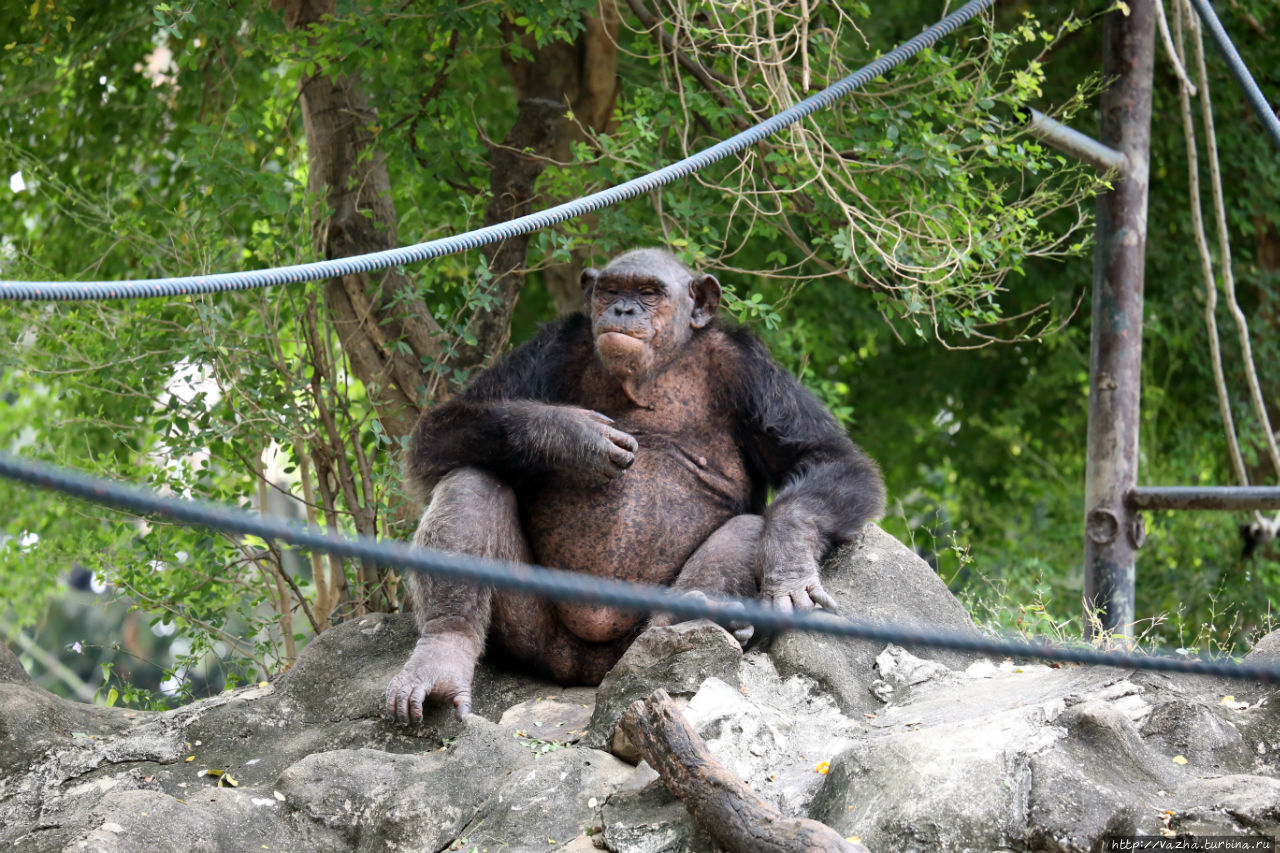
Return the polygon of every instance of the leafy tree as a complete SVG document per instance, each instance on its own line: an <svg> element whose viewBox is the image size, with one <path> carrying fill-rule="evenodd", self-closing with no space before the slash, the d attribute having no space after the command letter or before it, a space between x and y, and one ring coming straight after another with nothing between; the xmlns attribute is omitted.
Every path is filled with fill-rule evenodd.
<svg viewBox="0 0 1280 853"><path fill-rule="evenodd" d="M1076 590L1086 335L1077 313L1088 264L1048 262L1083 252L1094 176L1027 138L1016 111L1030 102L1070 117L1095 90L1092 9L1044 24L1013 9L964 30L847 102L681 184L554 229L426 264L304 286L179 300L5 307L0 422L8 448L185 495L198 495L370 535L404 537L416 511L399 492L397 458L416 416L554 313L576 307L578 271L630 245L666 243L727 281L732 313L753 326L883 461L901 510L891 522L960 586L995 577L1023 601ZM209 4L43 1L0 9L6 43L0 46L0 157L25 185L0 211L0 274L12 278L129 278L267 266L369 251L501 221L644 173L780 110L937 19L934 4L904 4L888 17L863 4L625 4L580 0L454 4L286 0ZM11 507L0 572L10 627L34 627L74 565L103 579L162 633L186 639L170 671L223 660L233 681L288 664L310 635L357 612L401 606L398 576L267 543L132 519L0 483L0 501ZM1274 187L1275 163L1264 158L1254 196ZM1185 447L1216 429L1202 419L1187 422ZM1201 452L1195 466L1217 477L1221 462ZM1157 304L1156 334L1178 314ZM1169 359L1195 331L1170 338ZM1158 347L1148 370L1169 369ZM968 549L977 565L947 562ZM1185 269L1170 250L1167 272Z"/></svg>

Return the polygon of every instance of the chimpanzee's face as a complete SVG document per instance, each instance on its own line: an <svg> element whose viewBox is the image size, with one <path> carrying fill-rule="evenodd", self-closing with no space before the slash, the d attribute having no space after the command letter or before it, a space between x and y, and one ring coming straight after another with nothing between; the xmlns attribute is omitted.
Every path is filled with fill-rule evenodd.
<svg viewBox="0 0 1280 853"><path fill-rule="evenodd" d="M694 274L665 251L647 249L629 252L612 261L603 271L584 270L582 281L597 351L609 372L623 382L641 380L677 355L696 329L703 328L711 321L719 304L720 286L713 276Z"/></svg>

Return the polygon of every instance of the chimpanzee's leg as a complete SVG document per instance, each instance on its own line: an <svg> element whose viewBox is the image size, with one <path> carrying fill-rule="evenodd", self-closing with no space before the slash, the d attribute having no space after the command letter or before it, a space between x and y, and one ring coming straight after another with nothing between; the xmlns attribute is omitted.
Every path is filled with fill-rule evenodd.
<svg viewBox="0 0 1280 853"><path fill-rule="evenodd" d="M505 652L545 670L561 683L596 684L621 655L634 635L609 643L592 643L576 637L563 626L549 603L535 597L414 574L410 579L421 638L407 664L387 687L387 714L403 722L421 720L423 703L430 698L453 702L460 717L469 711L474 668L490 631ZM414 536L414 543L423 547L520 563L532 563L532 556L520 522L514 490L490 474L477 469L460 468L447 475L433 488L431 501Z"/></svg>
<svg viewBox="0 0 1280 853"><path fill-rule="evenodd" d="M492 636L502 649L516 659L536 665L558 683L566 685L597 685L612 667L644 626L642 620L638 621L634 629L614 641L596 642L583 639L574 634L564 625L556 611L548 602L533 596L506 591L495 591Z"/></svg>
<svg viewBox="0 0 1280 853"><path fill-rule="evenodd" d="M408 580L413 591L415 612L421 637L407 664L391 682L386 692L387 714L403 722L421 720L423 703L428 697L453 702L460 717L469 711L474 664L482 653L490 621L492 593L489 589L416 573ZM511 488L487 472L463 467L450 472L433 488L431 500L413 537L416 545L452 552L509 561L530 562L530 552L518 519L515 496Z"/></svg>
<svg viewBox="0 0 1280 853"><path fill-rule="evenodd" d="M634 629L612 642L592 642L579 638L566 628L552 607L532 596L498 591L495 595L493 637L517 658L540 664L559 682L567 684L597 684L646 625L642 620ZM673 584L673 588L694 595L749 598L758 598L761 578L761 544L764 522L760 515L741 515L732 518L715 531L688 559ZM732 634L744 645L752 637L753 627L745 623L731 623ZM658 614L647 624L668 625L681 620L667 614Z"/></svg>
<svg viewBox="0 0 1280 853"><path fill-rule="evenodd" d="M762 567L760 550L765 522L761 516L744 514L732 518L714 532L689 558L673 585L673 589L696 594L754 599L759 595ZM733 635L745 646L755 630L749 624L731 625ZM651 619L650 625L669 625L681 621L680 617L660 612Z"/></svg>

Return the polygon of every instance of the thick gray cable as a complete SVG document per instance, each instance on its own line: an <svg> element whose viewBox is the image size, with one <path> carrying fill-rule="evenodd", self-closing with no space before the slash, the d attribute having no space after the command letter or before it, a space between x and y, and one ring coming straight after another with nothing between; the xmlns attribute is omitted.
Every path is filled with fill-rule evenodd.
<svg viewBox="0 0 1280 853"><path fill-rule="evenodd" d="M1232 41L1225 30L1208 0L1190 0L1208 30L1210 35L1225 59L1230 72L1242 89L1268 134L1280 148L1280 120L1261 91Z"/></svg>
<svg viewBox="0 0 1280 853"><path fill-rule="evenodd" d="M667 611L688 619L707 618L722 624L746 621L765 631L797 630L916 647L931 647L990 655L1214 676L1273 684L1280 683L1280 662L1241 663L1066 647L917 627L869 624L820 611L787 614L754 600L738 599L689 600L669 589L607 579L558 570L452 554L367 538L327 534L316 528L210 503L164 497L140 488L0 453L0 476L83 498L100 504L231 533L246 534L377 565L525 592L553 599L606 605L636 611Z"/></svg>
<svg viewBox="0 0 1280 853"><path fill-rule="evenodd" d="M930 46L994 4L995 0L973 0L901 45L829 87L753 127L682 160L625 183L576 200L511 220L449 237L368 254L276 268L205 275L114 282L108 281L72 282L0 280L0 300L29 300L52 301L130 299L222 292L320 280L418 262L476 248L522 234L530 233L650 192L741 151L845 97Z"/></svg>

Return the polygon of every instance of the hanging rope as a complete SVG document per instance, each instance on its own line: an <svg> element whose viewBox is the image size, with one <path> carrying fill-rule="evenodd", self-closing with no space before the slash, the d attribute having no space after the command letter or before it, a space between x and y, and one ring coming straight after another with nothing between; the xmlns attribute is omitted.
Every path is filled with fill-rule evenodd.
<svg viewBox="0 0 1280 853"><path fill-rule="evenodd" d="M816 94L738 134L675 163L622 184L554 207L468 232L418 244L361 255L262 270L115 282L109 281L71 282L0 280L0 300L38 300L49 301L131 299L224 292L327 279L418 262L468 250L546 228L653 191L748 148L820 110L825 109L929 47L992 5L996 0L973 0L881 57Z"/></svg>
<svg viewBox="0 0 1280 853"><path fill-rule="evenodd" d="M1269 456L1276 473L1280 478L1280 457L1258 379L1246 318L1236 299L1229 240L1209 85L1201 31L1194 16L1189 15L1194 0L1175 0L1174 21L1176 48L1171 39L1165 39L1166 51L1180 81L1179 100L1186 143L1193 232L1201 261L1206 297L1204 312L1219 408L1225 431L1230 462L1237 483L1244 487L1250 483L1240 448L1225 381L1216 315L1218 292L1205 230L1201 203L1196 135L1189 99L1197 94L1197 88L1185 74L1186 59L1182 23L1184 7L1188 12L1188 23L1193 33L1202 112L1224 283L1230 312L1236 325L1252 404L1261 425ZM1270 520L1260 511L1254 511L1254 522L1241 528L1245 536L1245 557L1249 555L1260 545L1275 539L1280 528L1280 513ZM1162 26L1165 22L1162 2L1158 6Z"/></svg>

